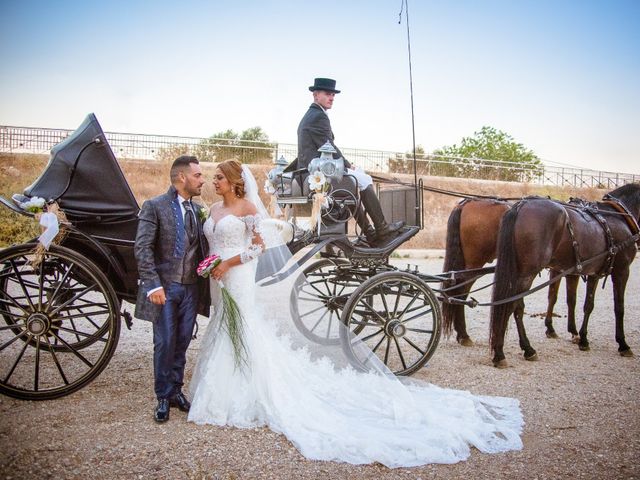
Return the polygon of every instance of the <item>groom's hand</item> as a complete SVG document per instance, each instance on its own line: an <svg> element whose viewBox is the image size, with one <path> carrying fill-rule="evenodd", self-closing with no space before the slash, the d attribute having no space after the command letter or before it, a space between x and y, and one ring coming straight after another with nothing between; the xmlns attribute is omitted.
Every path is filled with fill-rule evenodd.
<svg viewBox="0 0 640 480"><path fill-rule="evenodd" d="M163 288L160 288L160 289L154 292L149 295L149 299L153 304L160 305L164 305L166 302L166 298L165 293Z"/></svg>

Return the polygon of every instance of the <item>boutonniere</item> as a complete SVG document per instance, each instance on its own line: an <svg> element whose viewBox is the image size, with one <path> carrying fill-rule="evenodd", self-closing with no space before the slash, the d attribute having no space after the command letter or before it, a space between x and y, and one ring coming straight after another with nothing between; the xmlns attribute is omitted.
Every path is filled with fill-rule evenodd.
<svg viewBox="0 0 640 480"><path fill-rule="evenodd" d="M198 205L198 216L201 222L205 222L208 217L209 213L207 209L205 207Z"/></svg>

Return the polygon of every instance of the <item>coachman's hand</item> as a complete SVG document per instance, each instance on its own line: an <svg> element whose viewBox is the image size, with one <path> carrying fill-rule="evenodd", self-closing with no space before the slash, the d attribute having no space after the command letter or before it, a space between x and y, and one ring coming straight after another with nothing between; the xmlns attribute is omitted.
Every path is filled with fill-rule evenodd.
<svg viewBox="0 0 640 480"><path fill-rule="evenodd" d="M163 288L160 288L160 289L150 294L149 297L150 301L154 304L159 305L164 305L166 302L166 298L165 293Z"/></svg>

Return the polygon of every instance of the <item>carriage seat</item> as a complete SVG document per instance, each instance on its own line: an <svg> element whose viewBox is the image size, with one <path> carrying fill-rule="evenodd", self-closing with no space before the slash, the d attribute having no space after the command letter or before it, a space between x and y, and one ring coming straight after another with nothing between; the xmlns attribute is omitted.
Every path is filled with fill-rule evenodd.
<svg viewBox="0 0 640 480"><path fill-rule="evenodd" d="M373 263L377 264L382 262L386 263L389 256L399 247L419 232L419 226L405 226L400 229L395 237L389 239L385 244L373 247L361 245L356 245L344 236L336 238L332 243L343 251L346 257L350 259L353 263L364 263L369 264Z"/></svg>

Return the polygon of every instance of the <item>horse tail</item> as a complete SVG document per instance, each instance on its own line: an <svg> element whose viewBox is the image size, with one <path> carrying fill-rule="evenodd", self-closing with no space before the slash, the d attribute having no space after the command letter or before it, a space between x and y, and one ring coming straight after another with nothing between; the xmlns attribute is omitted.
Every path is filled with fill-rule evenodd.
<svg viewBox="0 0 640 480"><path fill-rule="evenodd" d="M465 264L460 233L461 216L464 206L467 202L463 202L456 206L449 216L447 226L445 255L443 269L444 272L449 272L465 269ZM462 307L445 302L442 303L443 324L443 331L446 337L450 336L454 322L457 309ZM444 288L449 288L455 286L457 280L448 280L442 283Z"/></svg>
<svg viewBox="0 0 640 480"><path fill-rule="evenodd" d="M521 204L520 202L503 215L498 236L497 249L497 254L492 301L495 302L513 296L516 292L516 280L519 276L519 272L515 242L515 226ZM500 333L505 331L507 322L511 314L513 304L509 303L491 306L490 337L490 346L494 347Z"/></svg>

